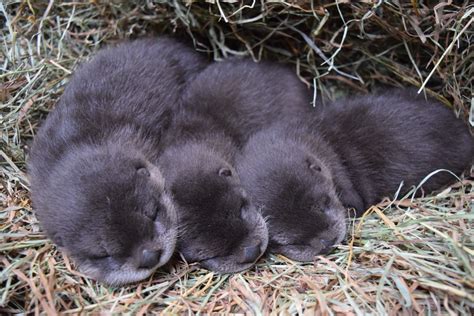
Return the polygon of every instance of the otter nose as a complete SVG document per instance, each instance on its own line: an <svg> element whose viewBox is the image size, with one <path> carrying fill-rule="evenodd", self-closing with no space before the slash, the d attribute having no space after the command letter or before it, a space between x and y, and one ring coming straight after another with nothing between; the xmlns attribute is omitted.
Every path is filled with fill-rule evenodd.
<svg viewBox="0 0 474 316"><path fill-rule="evenodd" d="M261 242L257 242L256 244L249 246L244 247L242 250L242 259L240 263L249 263L253 262L260 256L261 252L260 248L261 244Z"/></svg>
<svg viewBox="0 0 474 316"><path fill-rule="evenodd" d="M139 268L149 269L152 268L158 264L160 259L161 251L151 250L146 249L142 251L141 257L139 263Z"/></svg>

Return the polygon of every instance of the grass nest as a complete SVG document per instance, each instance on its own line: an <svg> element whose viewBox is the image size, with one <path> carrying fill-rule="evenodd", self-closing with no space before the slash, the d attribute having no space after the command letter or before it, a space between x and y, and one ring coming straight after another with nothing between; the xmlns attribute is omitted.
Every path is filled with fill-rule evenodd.
<svg viewBox="0 0 474 316"><path fill-rule="evenodd" d="M313 263L303 264L278 256L265 257L250 271L228 275L219 275L182 262L172 264L141 283L119 288L108 287L89 280L75 270L73 263L56 249L41 231L31 205L25 162L29 145L40 123L54 106L75 67L104 45L124 39L153 34L173 34L191 41L196 49L216 60L235 55L247 55L256 60L269 59L291 64L302 81L313 88L315 98L332 99L351 93L366 93L382 85L414 86L438 99L468 123L474 125L473 72L474 5L468 1L357 1L320 2L316 1L258 2L254 1L167 2L151 1L83 1L69 2L8 0L0 3L1 52L0 95L0 201L0 313L33 313L132 312L138 314L157 312L181 313L216 312L351 314L471 314L474 307L474 184L472 172L441 192L414 199L412 192L393 201L386 200L371 208L364 217L352 223L348 242L329 255L316 258Z"/></svg>

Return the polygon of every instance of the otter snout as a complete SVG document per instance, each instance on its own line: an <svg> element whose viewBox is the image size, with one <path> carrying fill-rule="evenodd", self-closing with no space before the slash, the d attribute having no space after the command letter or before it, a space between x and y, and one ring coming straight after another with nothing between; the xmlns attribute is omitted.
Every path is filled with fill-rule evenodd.
<svg viewBox="0 0 474 316"><path fill-rule="evenodd" d="M221 256L217 256L206 259L200 261L202 267L214 271L222 273L231 273L245 270L251 267L264 253L268 245L268 229L264 220L259 211L258 212L254 206L249 205L244 207L241 216L248 230L247 236L245 236L239 245L232 247L227 254Z"/></svg>
<svg viewBox="0 0 474 316"><path fill-rule="evenodd" d="M241 260L239 263L252 263L257 260L260 256L262 252L261 247L261 242L259 241L253 245L247 246L242 248L241 257L242 255Z"/></svg>
<svg viewBox="0 0 474 316"><path fill-rule="evenodd" d="M327 231L321 233L322 237L316 237L312 239L307 243L285 244L272 243L271 251L277 253L281 254L293 260L301 262L309 262L313 261L316 256L330 253L334 248L341 240L339 237L328 237L326 236L332 232Z"/></svg>
<svg viewBox="0 0 474 316"><path fill-rule="evenodd" d="M154 250L144 249L141 253L141 254L139 262L138 267L144 269L149 269L153 268L159 264L161 255L161 250Z"/></svg>

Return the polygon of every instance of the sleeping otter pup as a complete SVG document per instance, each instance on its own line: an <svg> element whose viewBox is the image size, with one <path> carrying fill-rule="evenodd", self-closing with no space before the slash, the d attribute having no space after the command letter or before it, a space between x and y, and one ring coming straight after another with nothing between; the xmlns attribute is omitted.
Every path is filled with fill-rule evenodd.
<svg viewBox="0 0 474 316"><path fill-rule="evenodd" d="M188 262L198 262L205 268L221 273L238 272L249 268L265 252L268 241L268 233L265 221L260 213L250 201L233 166L236 150L236 145L223 129L209 117L198 114L189 109L183 109L177 116L167 134L164 144L165 149L160 158L159 163L165 177L167 189L171 192L176 203L179 226L179 234L177 248Z"/></svg>
<svg viewBox="0 0 474 316"><path fill-rule="evenodd" d="M237 159L237 170L244 186L249 192L253 201L258 207L262 207L262 214L268 218L267 223L269 234L269 251L283 254L292 259L302 261L311 261L315 254L328 252L332 245L339 243L344 239L346 231L346 210L339 199L336 189L336 180L349 187L351 183L343 183L347 177L343 170L338 170L337 156L323 139L310 137L307 133L302 133L295 127L288 128L283 124L279 126L273 126L252 136L244 147L240 159Z"/></svg>
<svg viewBox="0 0 474 316"><path fill-rule="evenodd" d="M170 38L138 40L100 51L90 62L80 67L71 79L54 111L49 115L36 136L28 163L28 169L31 182L33 203L42 227L50 238L73 258L83 272L94 279L115 285L138 281L147 277L158 267L166 263L174 251L177 234L177 216L171 196L165 188L163 176L156 163L160 140L171 119L171 109L180 103L180 93L190 75L205 66L205 62L193 51Z"/></svg>
<svg viewBox="0 0 474 316"><path fill-rule="evenodd" d="M254 135L245 146L236 168L243 183L257 205L263 206L263 215L267 216L270 237L269 250L283 254L295 260L310 261L316 255L325 252L342 240L346 229L344 223L345 207L355 208L358 215L385 196L393 196L403 180L405 191L418 184L431 172L438 169L447 169L457 174L462 173L472 162L474 155L474 141L464 124L455 118L452 112L436 102L428 101L413 92L398 90L393 90L380 95L363 96L337 102L323 109L317 116L304 118L288 123L279 123ZM422 187L427 192L438 189L454 180L452 175L443 171L431 177Z"/></svg>

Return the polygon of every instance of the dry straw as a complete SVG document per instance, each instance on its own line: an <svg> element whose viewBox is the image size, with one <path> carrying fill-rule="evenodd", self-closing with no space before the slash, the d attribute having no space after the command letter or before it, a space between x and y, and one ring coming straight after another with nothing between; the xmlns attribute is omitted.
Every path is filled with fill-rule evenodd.
<svg viewBox="0 0 474 316"><path fill-rule="evenodd" d="M125 38L151 34L174 33L193 42L197 49L215 59L236 55L248 55L256 60L271 59L291 64L304 82L314 87L316 101L321 95L326 99L356 92L364 93L384 85L415 86L435 96L464 119L474 112L473 89L473 68L474 6L467 1L342 1L337 2L297 1L280 2L246 1L242 2L116 1L12 1L0 2L1 29L0 116L1 125L0 162L1 235L0 244L0 313L30 313L131 312L139 314L164 311L170 313L195 312L225 312L323 314L471 314L474 304L474 205L474 182L468 177L439 193L416 199L408 195L395 202L385 201L374 207L361 219L353 223L347 244L339 246L331 255L318 258L311 264L299 264L278 256L268 256L248 272L229 275L218 275L181 262L171 265L140 284L119 288L106 287L85 278L75 270L72 262L56 250L41 232L31 206L25 169L26 152L40 122L53 107L75 66L103 45Z"/></svg>

